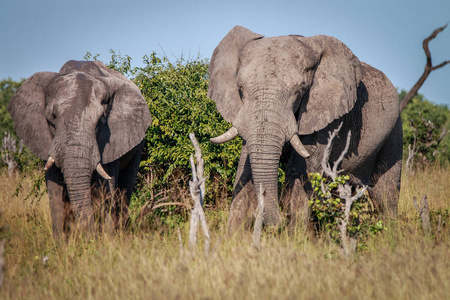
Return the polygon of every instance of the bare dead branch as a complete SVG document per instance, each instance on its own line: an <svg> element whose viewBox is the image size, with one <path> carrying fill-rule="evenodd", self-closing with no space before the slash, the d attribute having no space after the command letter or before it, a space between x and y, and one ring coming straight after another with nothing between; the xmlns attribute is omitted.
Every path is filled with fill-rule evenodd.
<svg viewBox="0 0 450 300"><path fill-rule="evenodd" d="M254 247L258 250L260 250L261 246L261 237L263 220L263 216L265 201L265 191L261 183L260 185L260 189L257 200L258 201L258 205L256 211L256 216L254 226L253 239L253 243Z"/></svg>
<svg viewBox="0 0 450 300"><path fill-rule="evenodd" d="M408 145L408 155L407 159L405 163L406 174L409 175L412 171L414 163L414 157L418 152L420 150L416 149L416 136L414 133L414 138L413 143L411 148L411 144Z"/></svg>
<svg viewBox="0 0 450 300"><path fill-rule="evenodd" d="M435 66L432 65L431 53L429 49L429 42L437 36L441 32L446 28L448 24L445 25L445 26L435 29L432 34L423 41L423 47L427 60L423 74L411 89L405 96L402 101L400 105L400 111L402 111L410 101L411 101L425 81L430 73L435 70L441 68L450 63L450 60L445 61Z"/></svg>
<svg viewBox="0 0 450 300"><path fill-rule="evenodd" d="M342 242L342 246L345 256L348 257L356 251L356 241L348 236L347 229L350 217L351 208L354 202L361 198L368 187L366 186L357 189L355 194L352 196L352 186L347 182L344 184L338 184L337 191L340 198L345 200L344 213L344 217L339 224L339 228ZM334 181L343 170L338 170L340 164L348 151L351 138L351 132L348 133L345 147L333 166L333 168L330 167L329 159L330 159L331 148L333 140L339 131L342 125L342 122L337 129L330 133L328 141L322 161L323 172ZM322 191L325 197L331 197L331 195L327 195L329 190L322 181L321 185Z"/></svg>
<svg viewBox="0 0 450 300"><path fill-rule="evenodd" d="M151 210L153 211L161 207L168 206L184 206L188 208L190 208L191 207L186 204L187 203L179 202L165 202L154 206L153 207Z"/></svg>
<svg viewBox="0 0 450 300"><path fill-rule="evenodd" d="M337 168L331 168L329 161L329 160L331 153L332 144L334 139L341 128L342 126L342 122L337 129L336 129L332 132L330 132L327 145L324 152L323 157L321 164L324 173L328 175L332 180L335 180L337 176L337 171L336 173Z"/></svg>
<svg viewBox="0 0 450 300"><path fill-rule="evenodd" d="M197 238L196 236L200 222L205 239L205 255L208 257L210 245L210 238L209 231L203 209L203 200L205 193L205 178L203 173L204 171L203 164L204 166L204 161L201 155L201 150L193 132L188 135L195 149L196 165L194 161L192 154L190 158L192 173L192 179L189 183L190 193L194 203L194 207L191 211L191 215L189 237L189 246L192 252L196 245Z"/></svg>

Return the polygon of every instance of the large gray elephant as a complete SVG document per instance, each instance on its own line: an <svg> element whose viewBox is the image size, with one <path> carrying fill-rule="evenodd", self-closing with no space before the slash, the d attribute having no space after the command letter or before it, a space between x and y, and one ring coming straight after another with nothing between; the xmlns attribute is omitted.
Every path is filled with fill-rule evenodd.
<svg viewBox="0 0 450 300"><path fill-rule="evenodd" d="M92 186L99 184L114 193L118 188L125 194L127 205L133 190L142 153L144 135L151 122L151 118L148 106L140 91L135 84L116 71L108 69L100 61L68 61L58 73L48 72L40 72L33 75L23 83L11 100L8 109L14 121L16 132L35 155L45 161L45 175L50 204L53 232L56 237L68 229L69 222L74 217L76 224L91 228L93 221Z"/></svg>
<svg viewBox="0 0 450 300"><path fill-rule="evenodd" d="M350 174L354 184L368 185L369 194L377 209L396 214L402 162L402 130L397 92L386 76L380 71L362 62L341 42L335 38L322 35L307 37L296 35L265 38L237 25L223 39L214 51L210 66L210 82L208 94L225 120L232 123L233 127L225 133L210 140L215 143L223 143L239 135L244 139L236 178L228 226L231 231L241 225L252 212L250 208L256 206L256 194L262 184L265 191L265 207L263 219L265 224L278 226L282 220L279 207L277 177L281 158L286 164L286 187L280 201L291 208L291 218L297 219L299 212L307 210L308 193L307 172L321 172L321 162L330 132L342 125L338 138L334 142L329 162L334 163L344 148L348 131L352 134L349 149L340 167Z"/></svg>

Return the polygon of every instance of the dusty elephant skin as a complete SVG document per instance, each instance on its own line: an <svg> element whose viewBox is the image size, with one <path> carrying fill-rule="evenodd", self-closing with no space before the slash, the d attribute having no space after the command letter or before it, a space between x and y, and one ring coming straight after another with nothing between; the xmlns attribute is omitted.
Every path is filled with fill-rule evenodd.
<svg viewBox="0 0 450 300"><path fill-rule="evenodd" d="M265 38L237 25L223 39L214 51L210 66L210 82L208 94L223 117L234 125L229 131L210 141L217 143L226 142L239 134L244 140L233 193L233 198L228 225L231 231L243 224L256 205L256 194L262 184L266 194L265 199L264 224L279 226L282 220L279 208L277 178L280 158L286 162L286 187L281 196L281 203L290 208L292 220L297 220L307 209L309 186L306 182L308 172L321 172L321 163L329 132L343 124L338 137L334 142L330 161L334 162L343 149L349 130L352 137L349 150L341 166L351 177L354 183L368 185L369 194L379 211L396 215L400 180L402 152L402 130L396 89L382 72L362 62L340 41L332 37L322 35L307 37L297 35Z"/></svg>
<svg viewBox="0 0 450 300"><path fill-rule="evenodd" d="M74 217L77 224L83 227L91 227L93 223L93 206L91 197L92 187L97 184L104 186L110 191L114 191L118 188L124 193L128 204L135 182L141 156L145 133L152 120L147 104L137 87L132 82L116 71L107 68L99 61L68 61L58 73L42 72L34 74L23 83L11 100L8 109L14 121L16 131L36 156L46 161L45 174L50 203L53 231L55 238L67 230L70 219Z"/></svg>

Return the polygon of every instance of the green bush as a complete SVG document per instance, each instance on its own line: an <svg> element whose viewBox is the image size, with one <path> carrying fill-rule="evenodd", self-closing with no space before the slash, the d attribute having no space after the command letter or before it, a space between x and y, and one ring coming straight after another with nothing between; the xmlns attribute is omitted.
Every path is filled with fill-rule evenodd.
<svg viewBox="0 0 450 300"><path fill-rule="evenodd" d="M7 110L7 107L11 98L20 86L24 81L24 80L19 81L15 81L9 78L10 79L5 79L0 81L0 134L2 139L5 132L6 131L10 133L12 137L18 139L17 135L14 130L14 124L12 119L10 115Z"/></svg>
<svg viewBox="0 0 450 300"><path fill-rule="evenodd" d="M408 146L415 144L415 148L418 152L415 156L414 160L422 165L432 162L437 162L441 164L448 164L450 161L450 133L439 140L445 130L450 131L450 111L446 105L442 105L434 104L425 99L424 95L417 94L401 113L404 137L403 141L404 149L404 156L408 156L409 153ZM403 89L399 94L400 101L406 93Z"/></svg>
<svg viewBox="0 0 450 300"><path fill-rule="evenodd" d="M160 57L155 52L143 58L143 67L131 67L131 58L127 56L121 56L111 50L111 61L105 65L120 72L135 82L141 91L148 104L152 117L152 123L147 132L145 139L145 146L140 168L141 180L138 184L141 189L135 196L140 202L149 197L149 192L148 182L142 182L142 178L147 174L152 174L150 190L157 192L170 189L179 185L179 180L186 182L191 173L189 159L194 150L188 136L190 132L194 132L202 150L202 155L205 162L205 175L207 179L207 188L206 203L214 204L214 197L219 195L218 191L211 191L221 186L230 196L233 186L234 174L236 170L242 141L238 138L225 144L219 145L212 144L208 139L223 133L232 126L224 120L218 112L213 101L207 97L209 60L199 58L192 60L179 59L175 62L171 62L165 57ZM97 58L89 53L84 58Z"/></svg>
<svg viewBox="0 0 450 300"><path fill-rule="evenodd" d="M311 213L310 220L318 232L328 234L333 242L341 245L341 235L339 226L345 217L345 200L339 198L337 190L339 185L345 185L351 178L347 175L343 175L339 176L333 181L328 178L317 173L310 173L308 176L313 189L313 197L308 202ZM347 228L347 233L349 237L358 240L357 248L362 249L366 248L365 239L370 235L374 235L380 232L385 228L382 221L377 219L374 213L372 203L366 195L364 195L352 203Z"/></svg>
<svg viewBox="0 0 450 300"><path fill-rule="evenodd" d="M14 94L20 86L25 80L15 81L9 78L0 81L0 149L3 144L3 140L5 133L9 133L12 138L16 140L17 150L19 149L19 139L14 129L14 124L12 119L7 109L10 100ZM19 166L19 170L23 172L28 171L36 167L36 158L25 145L21 153L11 153L15 158ZM6 164L0 158L0 167L5 168Z"/></svg>

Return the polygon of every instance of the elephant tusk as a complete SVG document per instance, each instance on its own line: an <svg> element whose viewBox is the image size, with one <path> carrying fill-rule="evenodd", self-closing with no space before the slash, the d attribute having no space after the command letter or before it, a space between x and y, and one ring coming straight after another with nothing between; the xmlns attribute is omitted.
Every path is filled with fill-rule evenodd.
<svg viewBox="0 0 450 300"><path fill-rule="evenodd" d="M101 176L105 179L107 180L111 180L112 179L107 173L101 165L100 162L97 166L96 170L99 174Z"/></svg>
<svg viewBox="0 0 450 300"><path fill-rule="evenodd" d="M309 158L310 156L310 155L307 151L304 146L301 142L297 134L294 134L290 141L291 144L297 152L299 154L303 157L305 158Z"/></svg>
<svg viewBox="0 0 450 300"><path fill-rule="evenodd" d="M45 165L44 167L44 171L47 171L48 170L54 165L55 161L50 155L48 159L48 160Z"/></svg>
<svg viewBox="0 0 450 300"><path fill-rule="evenodd" d="M230 141L235 138L238 134L238 130L233 126L226 132L221 135L210 139L211 142L215 144L221 144Z"/></svg>

